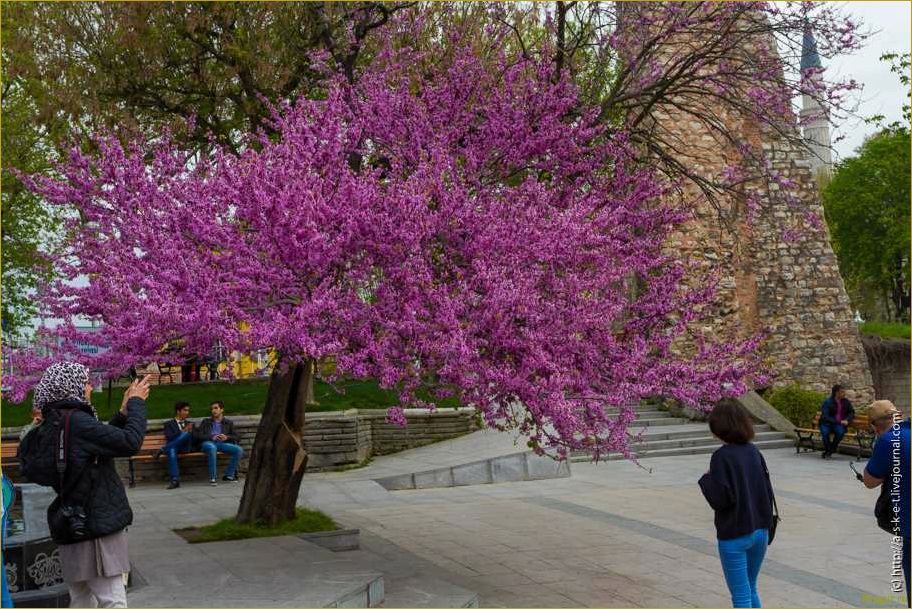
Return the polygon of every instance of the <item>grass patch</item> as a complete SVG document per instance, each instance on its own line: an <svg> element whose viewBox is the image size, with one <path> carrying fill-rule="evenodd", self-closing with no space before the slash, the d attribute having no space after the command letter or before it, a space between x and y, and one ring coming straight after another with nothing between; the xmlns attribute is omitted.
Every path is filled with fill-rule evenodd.
<svg viewBox="0 0 912 609"><path fill-rule="evenodd" d="M225 404L227 416L238 415L259 414L264 406L269 382L267 378L247 380L238 380L232 383L222 382L164 385L155 385L151 389L147 405L149 419L165 419L173 416L173 406L176 401L182 400L191 403L191 419L198 419L209 415L208 406L212 401L220 400ZM379 409L395 406L400 402L395 391L381 389L375 380L343 380L333 385L317 380L313 389L318 405L308 407L307 412L339 411L352 408ZM30 422L31 393L24 403L16 404L3 400L0 407L0 425L7 427L24 425ZM109 408L107 386L103 391L92 394L92 401L103 421L109 418L120 405L126 387L113 387ZM437 402L440 407L452 407L460 405L454 397Z"/></svg>
<svg viewBox="0 0 912 609"><path fill-rule="evenodd" d="M876 335L885 338L900 338L909 339L912 334L912 327L908 324L889 322L865 322L860 325L860 331L864 334Z"/></svg>
<svg viewBox="0 0 912 609"><path fill-rule="evenodd" d="M318 511L301 508L297 508L295 519L280 524L274 527L270 527L258 524L238 524L234 518L228 518L203 527L188 527L173 530L190 543L201 543L289 535L337 530L338 526L330 517Z"/></svg>

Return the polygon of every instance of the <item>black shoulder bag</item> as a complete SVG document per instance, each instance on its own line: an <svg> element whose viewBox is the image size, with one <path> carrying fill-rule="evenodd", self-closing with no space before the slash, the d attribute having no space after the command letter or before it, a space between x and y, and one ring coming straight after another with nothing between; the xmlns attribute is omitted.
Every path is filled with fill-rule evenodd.
<svg viewBox="0 0 912 609"><path fill-rule="evenodd" d="M63 420L57 429L56 466L60 487L60 507L52 516L54 522L50 523L52 529L58 532L70 543L75 543L86 539L88 535L87 515L83 505L74 505L67 500L67 490L65 476L68 464L69 446L70 420L73 410L66 410L63 414Z"/></svg>
<svg viewBox="0 0 912 609"><path fill-rule="evenodd" d="M772 502L772 506L773 512L771 525L768 530L768 545L772 544L776 534L778 524L781 519L779 515L779 512L768 469L767 468L765 462L762 461L767 482L767 486L769 491Z"/></svg>
<svg viewBox="0 0 912 609"><path fill-rule="evenodd" d="M898 535L893 520L893 510L889 491L888 476L881 485L880 493L876 502L874 511L876 520L878 527L891 535Z"/></svg>

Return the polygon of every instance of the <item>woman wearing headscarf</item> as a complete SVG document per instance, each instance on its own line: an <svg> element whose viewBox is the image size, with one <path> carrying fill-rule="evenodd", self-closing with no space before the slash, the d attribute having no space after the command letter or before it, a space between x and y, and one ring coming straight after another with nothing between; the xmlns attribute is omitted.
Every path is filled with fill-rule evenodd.
<svg viewBox="0 0 912 609"><path fill-rule="evenodd" d="M44 420L39 434L55 430L55 453L59 434L63 432L66 456L64 473L54 487L58 495L48 508L48 519L52 537L58 546L64 581L68 584L72 607L126 607L126 593L123 576L129 569L126 527L132 523L132 514L122 482L115 469L114 458L135 455L141 447L146 429L146 400L149 392L148 379L136 380L127 388L121 408L107 424L100 422L90 402L92 388L87 367L74 362L60 362L49 367L34 390L33 403L41 408Z"/></svg>

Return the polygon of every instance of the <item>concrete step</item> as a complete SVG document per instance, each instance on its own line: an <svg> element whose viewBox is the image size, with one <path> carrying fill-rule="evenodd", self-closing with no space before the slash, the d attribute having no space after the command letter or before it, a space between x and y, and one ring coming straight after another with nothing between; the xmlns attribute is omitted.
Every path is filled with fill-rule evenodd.
<svg viewBox="0 0 912 609"><path fill-rule="evenodd" d="M647 451L662 450L670 448L680 448L711 445L716 447L721 443L716 437L707 433L702 436L686 438L675 438L664 440L653 440L650 437L647 442L642 442L635 444L637 451ZM778 440L784 437L781 432L771 431L756 433L754 443L770 440Z"/></svg>
<svg viewBox="0 0 912 609"><path fill-rule="evenodd" d="M642 412L637 410L637 416L636 421L654 420L674 418L674 417L666 412L658 411ZM607 418L614 419L618 417L618 413L609 413Z"/></svg>
<svg viewBox="0 0 912 609"><path fill-rule="evenodd" d="M681 431L664 428L656 430L649 430L641 436L639 441L631 444L636 454L644 456L648 453L653 454L657 451L705 446L710 446L714 448L720 445L719 440L713 436L705 424L685 426ZM755 425L755 443L786 438L783 433L771 430L769 426L765 425ZM591 460L590 456L584 452L574 452L570 461L583 462Z"/></svg>
<svg viewBox="0 0 912 609"><path fill-rule="evenodd" d="M711 434L708 429L707 425L702 423L690 425L685 424L677 428L658 428L648 429L641 435L641 441L647 442L678 439L697 438L704 437ZM758 434L771 431L769 425L763 424L754 426L755 434Z"/></svg>
<svg viewBox="0 0 912 609"><path fill-rule="evenodd" d="M630 423L629 427L634 432L638 429L644 427L651 427L673 425L683 425L689 423L689 420L668 416L666 417L641 419L637 419Z"/></svg>
<svg viewBox="0 0 912 609"><path fill-rule="evenodd" d="M432 579L421 576L413 576L402 580L396 580L394 586L386 593L383 607L418 608L477 608L479 604L478 594L449 582L439 579Z"/></svg>
<svg viewBox="0 0 912 609"><path fill-rule="evenodd" d="M659 457L689 455L705 454L709 454L715 451L722 444L718 442L708 445L671 448L652 450L647 451L635 450L634 454L637 459L657 458ZM754 442L758 449L763 450L782 448L790 448L794 446L794 441L788 438L783 435L780 439L763 440ZM623 459L623 455L616 453L610 453L606 460L614 460ZM573 457L572 460L577 462L591 460L585 457Z"/></svg>
<svg viewBox="0 0 912 609"><path fill-rule="evenodd" d="M376 575L373 577L349 586L347 589L340 586L335 599L321 606L336 608L349 608L353 607L366 608L384 606L385 595L383 575ZM336 577L335 575L327 574L328 578Z"/></svg>

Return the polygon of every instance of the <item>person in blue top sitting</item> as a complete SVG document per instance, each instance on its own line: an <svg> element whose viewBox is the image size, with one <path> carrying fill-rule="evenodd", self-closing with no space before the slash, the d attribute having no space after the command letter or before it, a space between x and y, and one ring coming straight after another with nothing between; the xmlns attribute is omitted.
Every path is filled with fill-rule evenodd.
<svg viewBox="0 0 912 609"><path fill-rule="evenodd" d="M824 448L822 458L830 458L837 450L842 439L855 415L854 407L845 395L845 388L836 383L832 388L830 397L824 400L821 407L821 414L819 426ZM829 439L832 433L833 439Z"/></svg>
<svg viewBox="0 0 912 609"><path fill-rule="evenodd" d="M230 455L230 460L222 480L227 481L238 481L237 469L244 452L242 447L238 443L239 439L232 421L224 417L224 404L220 401L213 401L210 406L211 417L203 419L193 431L194 440L200 443L200 450L207 454L210 482L213 486L217 484L217 451Z"/></svg>
<svg viewBox="0 0 912 609"><path fill-rule="evenodd" d="M910 582L910 419L900 421L900 414L889 400L877 400L870 405L867 412L871 424L878 435L871 457L864 470L863 481L867 488L876 488L883 484L889 484L893 514L894 537L902 537L902 569L904 573L907 606L912 607L912 599L909 592ZM894 587L894 592L900 591Z"/></svg>

